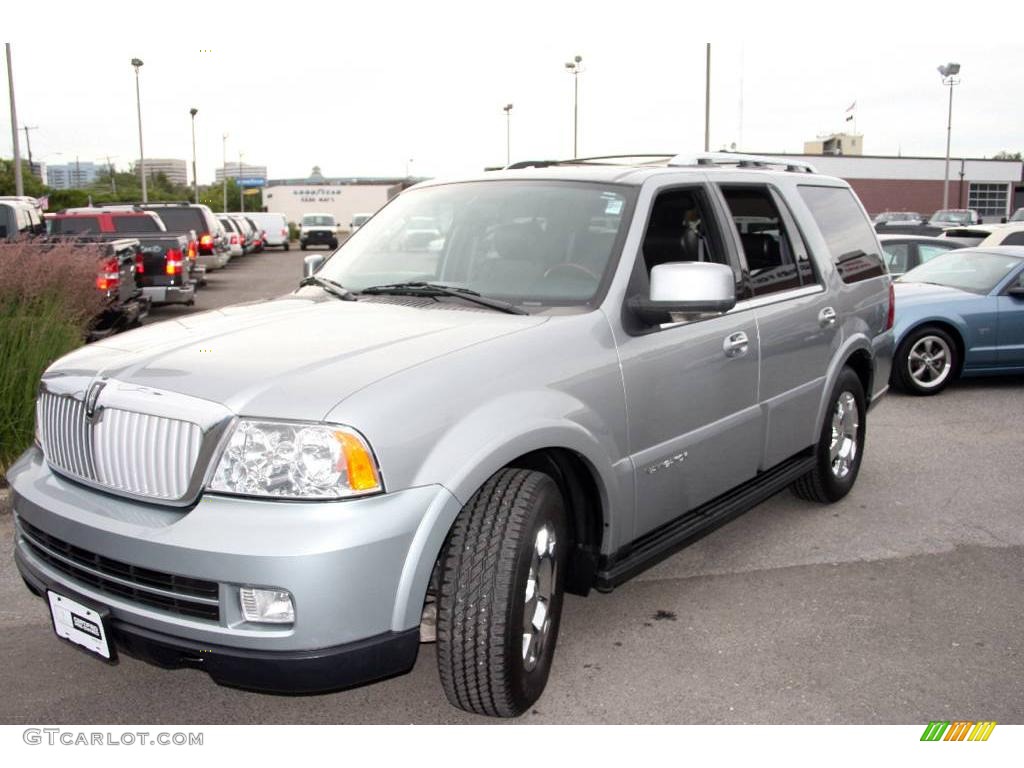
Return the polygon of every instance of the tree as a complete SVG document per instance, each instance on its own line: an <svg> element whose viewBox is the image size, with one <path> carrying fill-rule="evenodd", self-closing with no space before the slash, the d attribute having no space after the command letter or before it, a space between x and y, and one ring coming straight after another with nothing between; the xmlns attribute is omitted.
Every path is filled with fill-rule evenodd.
<svg viewBox="0 0 1024 768"><path fill-rule="evenodd" d="M1005 150L999 152L994 155L993 159L1002 160L1013 160L1020 161L1024 158L1021 152L1011 153Z"/></svg>
<svg viewBox="0 0 1024 768"><path fill-rule="evenodd" d="M15 168L13 159L0 159L0 195L11 196L16 195L15 176ZM31 173L29 163L25 160L21 160L24 195L38 198L46 194L47 189L38 178Z"/></svg>

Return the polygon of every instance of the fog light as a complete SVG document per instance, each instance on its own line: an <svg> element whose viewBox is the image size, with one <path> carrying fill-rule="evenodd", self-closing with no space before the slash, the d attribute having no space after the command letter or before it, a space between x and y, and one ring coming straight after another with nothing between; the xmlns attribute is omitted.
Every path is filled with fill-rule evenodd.
<svg viewBox="0 0 1024 768"><path fill-rule="evenodd" d="M240 600L243 616L246 621L264 623L294 623L294 609L290 593L284 590L243 587L240 591Z"/></svg>

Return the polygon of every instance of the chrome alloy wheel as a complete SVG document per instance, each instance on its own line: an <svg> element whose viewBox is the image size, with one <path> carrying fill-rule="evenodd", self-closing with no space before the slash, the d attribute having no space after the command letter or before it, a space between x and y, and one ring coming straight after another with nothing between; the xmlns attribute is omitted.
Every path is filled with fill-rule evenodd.
<svg viewBox="0 0 1024 768"><path fill-rule="evenodd" d="M938 336L932 335L925 335L918 340L909 351L907 358L907 369L910 376L916 385L923 389L931 389L942 385L949 376L952 369L952 352L946 340Z"/></svg>
<svg viewBox="0 0 1024 768"><path fill-rule="evenodd" d="M551 523L545 523L537 532L532 549L530 567L526 585L523 618L522 652L525 671L533 671L543 653L551 625L550 607L557 579L556 538L555 530Z"/></svg>
<svg viewBox="0 0 1024 768"><path fill-rule="evenodd" d="M853 467L857 457L860 422L859 411L854 395L848 391L843 391L837 399L832 419L831 437L829 459L833 474L840 479L845 479Z"/></svg>

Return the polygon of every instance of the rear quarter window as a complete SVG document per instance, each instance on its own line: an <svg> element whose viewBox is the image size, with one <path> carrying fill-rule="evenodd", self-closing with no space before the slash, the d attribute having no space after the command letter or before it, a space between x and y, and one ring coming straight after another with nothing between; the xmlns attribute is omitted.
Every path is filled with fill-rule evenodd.
<svg viewBox="0 0 1024 768"><path fill-rule="evenodd" d="M850 189L843 187L832 187L799 185L798 189L827 244L832 260L844 282L853 283L884 275L886 270L882 260L874 230Z"/></svg>
<svg viewBox="0 0 1024 768"><path fill-rule="evenodd" d="M114 216L113 221L114 231L121 233L132 233L155 232L161 231L160 227L152 217L145 215L140 216Z"/></svg>
<svg viewBox="0 0 1024 768"><path fill-rule="evenodd" d="M49 234L92 234L101 232L100 220L96 217L84 216L73 216L69 217L48 220Z"/></svg>

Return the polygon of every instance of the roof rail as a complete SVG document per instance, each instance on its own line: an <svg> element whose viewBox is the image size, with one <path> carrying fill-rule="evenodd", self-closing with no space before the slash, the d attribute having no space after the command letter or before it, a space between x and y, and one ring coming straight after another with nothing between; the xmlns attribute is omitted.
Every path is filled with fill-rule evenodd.
<svg viewBox="0 0 1024 768"><path fill-rule="evenodd" d="M641 153L639 154L622 154L574 158L558 160L534 160L520 161L506 166L501 170L510 170L528 168L540 168L561 165L588 164L631 165L664 164L673 157L673 153ZM622 161L624 160L638 160L638 163L617 163L609 161Z"/></svg>
<svg viewBox="0 0 1024 768"><path fill-rule="evenodd" d="M729 165L747 169L784 168L788 172L809 173L817 173L816 169L810 163L775 157L751 155L727 152L709 152L689 155L677 155L668 162L669 167L717 166Z"/></svg>

